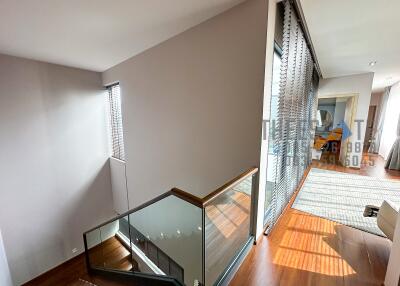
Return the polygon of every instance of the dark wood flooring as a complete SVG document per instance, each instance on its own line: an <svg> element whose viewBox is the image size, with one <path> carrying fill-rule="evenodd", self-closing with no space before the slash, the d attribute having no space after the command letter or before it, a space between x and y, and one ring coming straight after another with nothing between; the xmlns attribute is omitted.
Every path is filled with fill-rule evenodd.
<svg viewBox="0 0 400 286"><path fill-rule="evenodd" d="M113 286L138 285L128 281L117 280L114 278L111 279L101 275L91 275L87 273L85 260L85 256L82 254L53 269L25 284L25 286L87 286L91 285L104 286ZM121 270L128 270L133 267L130 258L129 252L114 236L91 250L91 262L98 266L106 266Z"/></svg>
<svg viewBox="0 0 400 286"><path fill-rule="evenodd" d="M262 237L251 251L231 282L231 286L243 285L250 286L268 285L273 286L277 285L290 286L328 286L332 285L359 286L379 286L383 283L390 251L391 243L388 239L383 238L296 210L288 207L270 235ZM315 161L311 166L318 168L382 178L400 179L400 171L388 171L383 168L384 162L382 158L376 155L365 154L361 169L357 170Z"/></svg>
<svg viewBox="0 0 400 286"><path fill-rule="evenodd" d="M400 171L388 170L384 168L385 162L383 158L379 155L375 154L364 153L362 158L361 167L360 169L347 168L342 166L338 164L331 164L328 160L328 162L313 161L313 167L342 172L362 175L367 176L380 178L395 179L400 179Z"/></svg>

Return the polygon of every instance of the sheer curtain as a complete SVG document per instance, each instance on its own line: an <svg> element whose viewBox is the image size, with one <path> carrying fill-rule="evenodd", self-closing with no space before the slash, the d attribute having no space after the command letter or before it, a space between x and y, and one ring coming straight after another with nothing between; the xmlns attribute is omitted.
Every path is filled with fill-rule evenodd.
<svg viewBox="0 0 400 286"><path fill-rule="evenodd" d="M280 81L276 122L271 123L275 131L272 136L274 136L273 164L266 167L272 169L274 175L272 191L271 214L267 221L271 229L288 203L311 160L312 139L314 130L313 126L317 101L316 94L319 78L314 68L314 62L301 27L295 12L289 1L283 1L284 9L284 25Z"/></svg>
<svg viewBox="0 0 400 286"><path fill-rule="evenodd" d="M390 92L387 100L386 109L384 115L384 119L382 125L382 131L380 139L379 148L379 154L386 160L387 160L391 150L397 138L398 119L400 115L400 83L397 83L390 88Z"/></svg>
<svg viewBox="0 0 400 286"><path fill-rule="evenodd" d="M386 112L386 108L390 92L390 87L386 87L383 95L380 101L380 109L378 112L377 122L378 122L376 129L373 130L372 138L372 142L368 150L369 153L378 153L379 151L380 144L383 128L384 121Z"/></svg>
<svg viewBox="0 0 400 286"><path fill-rule="evenodd" d="M396 138L390 151L385 165L385 168L393 170L400 170L400 115L399 115L397 124L397 128L396 132L397 138Z"/></svg>

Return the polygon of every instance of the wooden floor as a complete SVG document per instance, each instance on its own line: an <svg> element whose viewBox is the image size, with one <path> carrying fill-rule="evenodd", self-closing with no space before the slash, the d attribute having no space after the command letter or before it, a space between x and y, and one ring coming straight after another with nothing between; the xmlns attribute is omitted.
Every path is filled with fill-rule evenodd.
<svg viewBox="0 0 400 286"><path fill-rule="evenodd" d="M262 237L251 251L231 282L231 286L241 285L252 286L266 285L301 286L314 286L346 285L363 286L382 285L384 279L391 243L386 239L293 209L287 208L270 235ZM383 168L384 162L382 158L376 155L364 155L362 167L358 170L313 161L312 167L382 178L400 179L400 171L387 171Z"/></svg>
<svg viewBox="0 0 400 286"><path fill-rule="evenodd" d="M339 165L335 165L326 163L322 163L318 161L313 161L312 166L318 168L342 172L362 175L367 176L380 178L395 179L400 179L400 171L388 170L384 169L385 162L381 156L374 154L364 153L360 169L347 168Z"/></svg>
<svg viewBox="0 0 400 286"><path fill-rule="evenodd" d="M90 283L99 286L117 286L134 285L132 282L120 281L113 279L109 279L103 276L93 275L89 275L86 270L85 255L79 255L79 256L53 269L41 276L25 284L27 286L80 286L91 285ZM91 263L92 263L98 266L106 266L110 268L122 270L129 270L132 266L129 253L123 245L114 237L113 237L92 249L91 254Z"/></svg>

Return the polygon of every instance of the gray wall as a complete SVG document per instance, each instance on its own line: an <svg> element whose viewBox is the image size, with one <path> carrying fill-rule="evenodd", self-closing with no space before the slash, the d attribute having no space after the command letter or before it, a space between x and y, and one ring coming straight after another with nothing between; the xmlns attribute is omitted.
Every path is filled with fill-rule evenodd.
<svg viewBox="0 0 400 286"><path fill-rule="evenodd" d="M346 106L346 102L344 101L340 101L336 100L336 101L333 124L333 128L337 128L338 124L342 121L344 120L345 116Z"/></svg>
<svg viewBox="0 0 400 286"><path fill-rule="evenodd" d="M0 229L0 285L5 286L13 286L11 276L8 264L7 255L6 255L3 243L2 234Z"/></svg>
<svg viewBox="0 0 400 286"><path fill-rule="evenodd" d="M127 192L125 172L125 167L126 163L116 158L110 157L110 164L111 180L113 199L113 207L116 213L121 214L129 210L128 202L127 197Z"/></svg>
<svg viewBox="0 0 400 286"><path fill-rule="evenodd" d="M103 73L103 84L119 81L121 86L125 147L127 155L127 171L130 207L136 206L176 186L199 196L204 196L250 167L259 165L262 121L262 107L267 19L267 5L265 0L249 0L110 69Z"/></svg>
<svg viewBox="0 0 400 286"><path fill-rule="evenodd" d="M59 264L73 256L72 249L77 247L79 253L83 250L82 232L112 215L112 200L108 154L108 143L105 125L105 103L100 74L96 73L12 57L0 55L0 129L2 136L0 143L0 188L1 192L0 209L0 226L2 230L5 247L14 283L18 285Z"/></svg>

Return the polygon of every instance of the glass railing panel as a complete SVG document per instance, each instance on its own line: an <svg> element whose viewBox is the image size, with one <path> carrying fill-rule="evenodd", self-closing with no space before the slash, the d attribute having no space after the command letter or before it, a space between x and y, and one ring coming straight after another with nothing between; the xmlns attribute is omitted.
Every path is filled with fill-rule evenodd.
<svg viewBox="0 0 400 286"><path fill-rule="evenodd" d="M252 191L253 177L249 176L238 184L218 196L206 204L205 211L205 286L212 286L222 275L237 255L243 248L249 240L250 236Z"/></svg>
<svg viewBox="0 0 400 286"><path fill-rule="evenodd" d="M122 235L126 237L131 237L132 249L132 256L138 263L138 267L140 272L170 276L187 285L193 285L195 280L202 282L203 273L202 228L202 209L183 200L174 196L169 196L129 215L129 223L126 218L120 219L121 231Z"/></svg>
<svg viewBox="0 0 400 286"><path fill-rule="evenodd" d="M119 234L121 226L118 219L86 233L86 239L88 250L88 260L90 267L95 268L114 270L133 271L137 265L132 259L129 248L129 238L127 242L122 240L118 234Z"/></svg>

